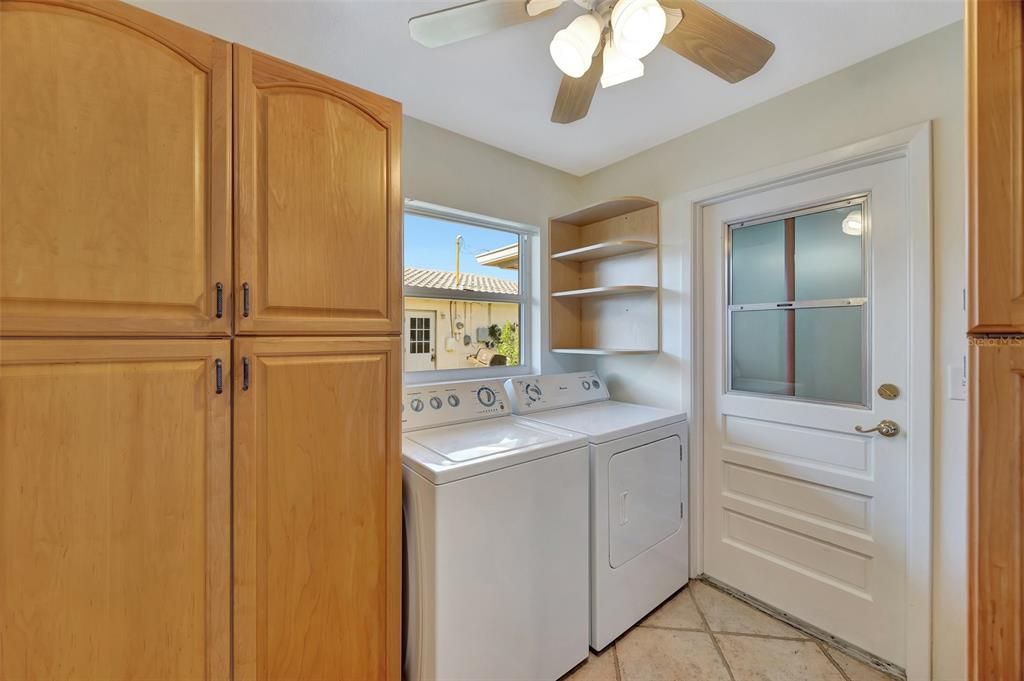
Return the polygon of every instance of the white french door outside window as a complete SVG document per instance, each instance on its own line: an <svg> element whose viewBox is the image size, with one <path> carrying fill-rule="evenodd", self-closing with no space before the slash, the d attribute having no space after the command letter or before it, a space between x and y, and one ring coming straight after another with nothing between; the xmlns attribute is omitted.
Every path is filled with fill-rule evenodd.
<svg viewBox="0 0 1024 681"><path fill-rule="evenodd" d="M909 275L908 183L905 159L890 159L703 207L704 245L704 569L705 573L901 667L906 664L908 445L904 431L908 415Z"/></svg>
<svg viewBox="0 0 1024 681"><path fill-rule="evenodd" d="M436 368L436 350L435 345L436 323L436 312L419 310L405 310L405 345L404 368L405 372L432 370Z"/></svg>

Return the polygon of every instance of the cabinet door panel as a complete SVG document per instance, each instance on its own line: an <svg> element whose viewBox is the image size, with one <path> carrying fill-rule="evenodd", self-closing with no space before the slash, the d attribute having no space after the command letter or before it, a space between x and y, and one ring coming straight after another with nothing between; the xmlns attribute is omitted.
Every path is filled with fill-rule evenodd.
<svg viewBox="0 0 1024 681"><path fill-rule="evenodd" d="M1024 678L1024 623L1020 617L1024 602L1024 552L1020 539L1024 534L1024 436L1021 426L1024 421L1024 338L978 338L970 340L969 431L969 648L969 670L971 680Z"/></svg>
<svg viewBox="0 0 1024 681"><path fill-rule="evenodd" d="M221 360L226 383L231 350L227 340L128 341L0 340L0 679L226 679L230 672L230 392L216 393L216 360Z"/></svg>
<svg viewBox="0 0 1024 681"><path fill-rule="evenodd" d="M967 118L969 267L968 326L972 333L1024 333L1024 1L971 1L966 2Z"/></svg>
<svg viewBox="0 0 1024 681"><path fill-rule="evenodd" d="M249 366L248 390L238 382L235 393L235 668L239 678L398 679L400 673L401 485L399 438L400 346L397 338L355 339L267 339L236 339L236 373L246 359Z"/></svg>
<svg viewBox="0 0 1024 681"><path fill-rule="evenodd" d="M249 309L238 309L237 328L242 333L328 334L400 332L401 260L401 199L399 165L401 134L401 112L399 104L236 45L238 260L238 286L248 285Z"/></svg>
<svg viewBox="0 0 1024 681"><path fill-rule="evenodd" d="M3 335L205 335L229 332L231 318L227 305L218 319L216 282L231 292L230 184L231 56L229 44L122 3L102 2L49 3L0 1L0 106L2 110L0 170L0 321Z"/></svg>

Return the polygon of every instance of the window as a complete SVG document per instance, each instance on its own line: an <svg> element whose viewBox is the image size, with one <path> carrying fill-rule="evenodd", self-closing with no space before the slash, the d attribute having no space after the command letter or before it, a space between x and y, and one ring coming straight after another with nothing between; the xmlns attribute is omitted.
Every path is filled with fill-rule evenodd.
<svg viewBox="0 0 1024 681"><path fill-rule="evenodd" d="M728 390L823 402L867 405L867 277L865 240L868 217L868 197L860 197L792 213L729 225Z"/></svg>
<svg viewBox="0 0 1024 681"><path fill-rule="evenodd" d="M533 230L526 226L413 201L407 201L404 225L404 290L405 296L404 369L407 374L419 373L412 380L456 380L460 378L498 376L529 372L529 246Z"/></svg>

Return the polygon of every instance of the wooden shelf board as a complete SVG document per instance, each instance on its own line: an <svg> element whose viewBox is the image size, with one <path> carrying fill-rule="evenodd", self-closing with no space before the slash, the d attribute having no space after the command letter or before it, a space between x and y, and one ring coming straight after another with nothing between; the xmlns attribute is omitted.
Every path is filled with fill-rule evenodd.
<svg viewBox="0 0 1024 681"><path fill-rule="evenodd" d="M636 285L623 285L621 286L609 286L583 289L554 292L550 293L552 297L561 298L576 298L606 296L621 295L640 293L652 293L658 290L656 286Z"/></svg>
<svg viewBox="0 0 1024 681"><path fill-rule="evenodd" d="M559 260L581 262L611 257L646 250L658 248L658 243L644 240L618 240L599 243L554 254L551 256L552 260Z"/></svg>
<svg viewBox="0 0 1024 681"><path fill-rule="evenodd" d="M660 351L656 349L625 349L603 348L554 348L550 351L554 353L573 354L600 355L621 355L644 354L652 354Z"/></svg>
<svg viewBox="0 0 1024 681"><path fill-rule="evenodd" d="M623 215L645 208L657 205L655 201L642 197L630 196L603 202L554 219L558 222L579 226L586 225Z"/></svg>

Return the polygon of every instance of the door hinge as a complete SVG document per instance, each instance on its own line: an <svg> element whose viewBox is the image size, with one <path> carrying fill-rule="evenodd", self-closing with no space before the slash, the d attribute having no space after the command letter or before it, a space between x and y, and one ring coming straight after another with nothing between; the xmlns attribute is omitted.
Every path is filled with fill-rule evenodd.
<svg viewBox="0 0 1024 681"><path fill-rule="evenodd" d="M250 379L250 369L249 358L246 356L242 356L242 391L248 391Z"/></svg>
<svg viewBox="0 0 1024 681"><path fill-rule="evenodd" d="M221 359L215 359L215 370L216 394L223 394L223 363Z"/></svg>

